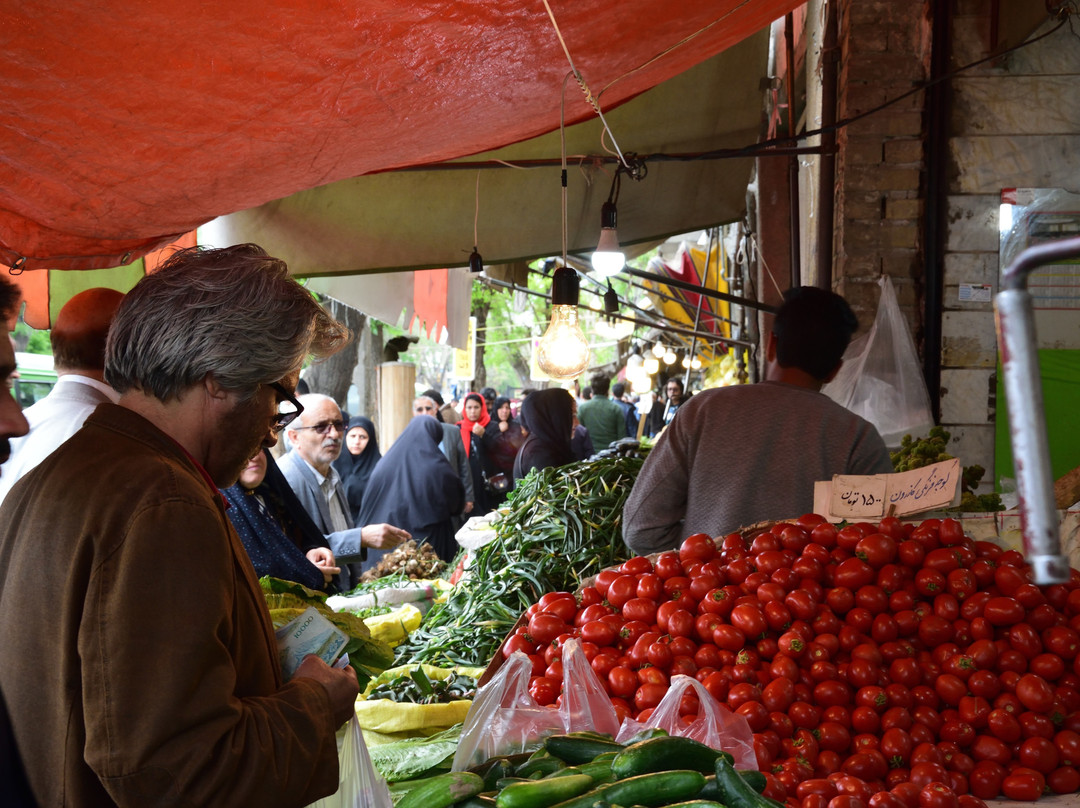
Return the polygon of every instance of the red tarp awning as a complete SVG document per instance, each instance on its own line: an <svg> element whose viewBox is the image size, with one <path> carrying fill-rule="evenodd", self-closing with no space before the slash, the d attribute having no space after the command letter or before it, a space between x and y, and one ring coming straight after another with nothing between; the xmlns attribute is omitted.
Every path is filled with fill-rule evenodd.
<svg viewBox="0 0 1080 808"><path fill-rule="evenodd" d="M337 0L150 0L136 4L107 0L76 0L61 4L8 4L0 12L5 114L0 120L0 263L67 269L116 267L213 219L347 178L452 159L513 144L558 129L566 59L542 0L463 1ZM576 66L606 111L723 51L800 4L794 0L622 0L551 0L551 8ZM572 83L566 105L568 123L590 120L595 114Z"/></svg>

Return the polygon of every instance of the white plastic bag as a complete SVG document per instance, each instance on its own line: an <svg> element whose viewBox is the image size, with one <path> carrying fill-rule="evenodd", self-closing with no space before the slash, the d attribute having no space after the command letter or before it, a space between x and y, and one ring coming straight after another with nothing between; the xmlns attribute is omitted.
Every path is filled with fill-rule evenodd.
<svg viewBox="0 0 1080 808"><path fill-rule="evenodd" d="M670 735L690 738L713 748L732 753L735 768L756 770L758 765L753 743L753 734L745 718L733 712L713 698L702 684L692 677L680 674L672 677L668 691L645 723L625 719L616 738L621 744L645 730L655 728L663 729ZM699 701L698 716L689 724L684 723L680 714L681 701L688 688L693 690Z"/></svg>
<svg viewBox="0 0 1080 808"><path fill-rule="evenodd" d="M354 714L348 723L339 755L339 787L337 792L312 804L309 808L392 808L392 801L387 783L375 770L368 753L359 722Z"/></svg>
<svg viewBox="0 0 1080 808"><path fill-rule="evenodd" d="M558 710L540 705L528 694L529 680L532 674L532 661L519 650L506 660L489 683L480 689L465 719L452 769L460 771L496 756L514 754L536 746L548 735L574 731L593 731L615 735L619 728L618 719L610 700L584 653L579 640L571 638L563 647L563 701Z"/></svg>
<svg viewBox="0 0 1080 808"><path fill-rule="evenodd" d="M563 719L556 710L539 705L529 694L528 685L532 670L532 661L522 651L516 651L505 661L491 680L479 690L464 721L458 746L452 765L452 771L461 771L493 757L514 754L538 745L544 737L563 731Z"/></svg>
<svg viewBox="0 0 1080 808"><path fill-rule="evenodd" d="M835 401L873 424L889 447L898 447L906 434L917 435L925 434L934 423L928 394L917 353L905 319L900 309L890 277L886 275L879 280L881 294L875 321L869 332L851 343L844 355L841 369L835 378L822 388L822 392Z"/></svg>

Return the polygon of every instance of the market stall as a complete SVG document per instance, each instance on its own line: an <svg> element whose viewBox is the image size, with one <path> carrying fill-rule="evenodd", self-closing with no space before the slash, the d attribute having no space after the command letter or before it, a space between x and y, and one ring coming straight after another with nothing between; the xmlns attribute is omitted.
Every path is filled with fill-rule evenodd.
<svg viewBox="0 0 1080 808"><path fill-rule="evenodd" d="M481 686L459 725L369 748L374 771L388 780L394 804L489 806L588 806L628 799L649 807L685 803L767 808L781 802L804 808L955 805L973 808L982 800L1073 804L1080 784L1080 573L1063 585L1035 587L1021 551L1017 512L937 513L835 523L813 514L764 523L722 537L694 536L673 551L632 558L617 540L621 506L640 460L609 458L532 476L490 527L496 535L477 547L462 579L396 650L405 672L423 662L439 671L475 663ZM1077 565L1080 510L1060 513L1063 547Z"/></svg>

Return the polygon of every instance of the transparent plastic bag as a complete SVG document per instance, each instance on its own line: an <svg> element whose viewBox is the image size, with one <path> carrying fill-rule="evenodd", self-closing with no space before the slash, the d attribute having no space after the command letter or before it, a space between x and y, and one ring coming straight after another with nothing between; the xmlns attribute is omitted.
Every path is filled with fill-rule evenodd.
<svg viewBox="0 0 1080 808"><path fill-rule="evenodd" d="M452 771L462 771L492 757L515 754L539 745L544 737L563 731L563 718L556 710L539 705L529 694L528 685L532 670L532 661L522 652L516 651L505 661L491 680L479 690L464 721L458 746L452 765Z"/></svg>
<svg viewBox="0 0 1080 808"><path fill-rule="evenodd" d="M592 731L608 734L613 737L619 732L619 721L610 699L585 655L579 640L573 639L565 643L562 656L564 687L562 704L560 708L564 731Z"/></svg>
<svg viewBox="0 0 1080 808"><path fill-rule="evenodd" d="M753 744L753 735L746 718L731 711L712 697L702 684L692 677L684 675L676 675L671 678L669 689L646 722L642 723L631 719L624 720L616 738L620 742L624 743L645 730L656 728L663 729L670 735L691 738L709 746L732 754L735 768L756 770L758 766ZM699 709L697 717L689 724L684 723L680 714L680 707L683 696L688 688L692 689L699 699Z"/></svg>
<svg viewBox="0 0 1080 808"><path fill-rule="evenodd" d="M842 365L836 377L822 388L822 392L835 401L873 424L889 447L898 447L906 434L916 435L925 434L934 423L929 398L918 355L889 276L884 276L879 280L881 295L875 320L869 332L851 343L844 355Z"/></svg>
<svg viewBox="0 0 1080 808"><path fill-rule="evenodd" d="M354 714L348 723L339 755L339 786L338 791L310 805L309 808L392 808L392 801L387 783L376 771L370 759L359 722Z"/></svg>

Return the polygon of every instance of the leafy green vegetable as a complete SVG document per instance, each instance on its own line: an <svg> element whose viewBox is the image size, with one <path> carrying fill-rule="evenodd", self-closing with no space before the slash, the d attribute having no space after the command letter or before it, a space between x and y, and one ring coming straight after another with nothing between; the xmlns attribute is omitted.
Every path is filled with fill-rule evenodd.
<svg viewBox="0 0 1080 808"><path fill-rule="evenodd" d="M621 537L622 509L643 461L636 458L610 457L531 473L518 483L508 502L509 512L495 524L496 539L478 549L468 575L450 592L446 602L434 606L417 629L396 649L398 664L423 662L449 668L455 665L485 666L522 612L546 592L578 589L581 580L630 557Z"/></svg>
<svg viewBox="0 0 1080 808"><path fill-rule="evenodd" d="M456 751L462 728L460 723L453 727L426 738L418 738L371 746L368 750L373 764L380 774L389 782L408 780L443 764L448 768Z"/></svg>

